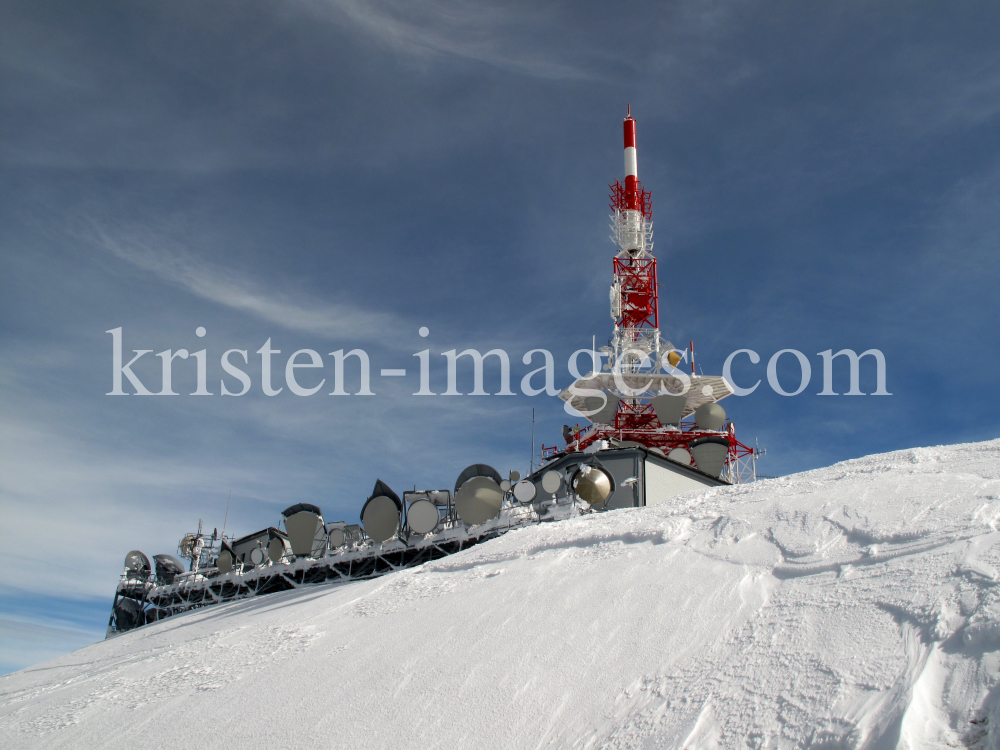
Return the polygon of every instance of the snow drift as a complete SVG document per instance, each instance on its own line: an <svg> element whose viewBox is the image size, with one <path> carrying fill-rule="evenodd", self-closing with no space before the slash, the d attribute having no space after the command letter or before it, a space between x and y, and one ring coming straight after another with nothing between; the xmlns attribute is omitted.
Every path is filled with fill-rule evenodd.
<svg viewBox="0 0 1000 750"><path fill-rule="evenodd" d="M920 748L1000 746L1000 440L978 444L910 450L865 458L786 478L684 496L668 507L621 510L520 530L443 560L372 581L294 591L206 609L154 624L0 679L0 743L7 748L302 748L335 747L400 748Z"/></svg>

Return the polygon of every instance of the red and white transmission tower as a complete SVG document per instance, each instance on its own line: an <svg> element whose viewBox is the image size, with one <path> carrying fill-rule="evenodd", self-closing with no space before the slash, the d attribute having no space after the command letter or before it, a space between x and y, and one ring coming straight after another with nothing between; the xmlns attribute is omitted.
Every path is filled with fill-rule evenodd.
<svg viewBox="0 0 1000 750"><path fill-rule="evenodd" d="M657 263L653 250L651 197L637 178L636 123L629 112L624 122L624 184L616 180L610 187L612 238L619 249L613 259L613 281L610 293L614 330L608 346L600 348L607 361L601 368L580 379L560 395L571 407L588 417L593 424L581 430L565 429L566 451L594 450L609 441L640 444L662 450L669 458L703 468L712 454L723 478L735 482L754 474L754 450L736 440L734 426L717 402L733 393L731 385L722 377L695 374L692 347L690 376L676 367L690 355L661 340L659 325ZM547 448L543 451L556 454L558 448Z"/></svg>

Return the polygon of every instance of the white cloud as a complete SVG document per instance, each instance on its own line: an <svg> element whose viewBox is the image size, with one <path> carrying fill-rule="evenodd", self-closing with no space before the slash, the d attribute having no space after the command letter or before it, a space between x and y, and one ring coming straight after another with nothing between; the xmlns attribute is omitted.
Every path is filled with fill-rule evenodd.
<svg viewBox="0 0 1000 750"><path fill-rule="evenodd" d="M132 230L112 233L95 223L93 229L100 247L136 267L153 274L202 298L230 308L249 313L263 320L281 325L285 328L341 341L376 340L381 344L392 346L405 322L390 313L362 309L357 306L324 302L297 295L292 299L290 294L268 289L235 271L219 268L174 247L170 241L151 233Z"/></svg>
<svg viewBox="0 0 1000 750"><path fill-rule="evenodd" d="M441 0L419 3L391 1L378 3L361 0L302 0L302 4L323 18L345 21L353 27L362 30L392 49L422 56L444 54L474 60L508 70L547 79L584 79L597 77L581 67L557 58L552 46L544 44L540 30L544 28L551 32L552 21L534 7L511 10L493 4L451 0Z"/></svg>

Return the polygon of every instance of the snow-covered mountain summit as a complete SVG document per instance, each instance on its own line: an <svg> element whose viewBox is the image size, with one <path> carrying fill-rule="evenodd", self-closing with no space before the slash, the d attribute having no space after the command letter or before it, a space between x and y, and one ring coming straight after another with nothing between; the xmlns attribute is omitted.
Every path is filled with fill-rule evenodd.
<svg viewBox="0 0 1000 750"><path fill-rule="evenodd" d="M1000 747L1000 439L986 443L910 450L859 459L782 479L682 496L671 505L615 511L516 531L443 560L373 580L336 587L310 588L201 610L151 625L0 679L0 744L9 748L355 748L789 748Z"/></svg>

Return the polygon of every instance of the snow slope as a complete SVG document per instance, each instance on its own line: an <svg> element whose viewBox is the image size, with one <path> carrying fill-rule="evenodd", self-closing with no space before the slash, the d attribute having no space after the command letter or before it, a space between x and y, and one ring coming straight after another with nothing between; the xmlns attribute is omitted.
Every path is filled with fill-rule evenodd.
<svg viewBox="0 0 1000 750"><path fill-rule="evenodd" d="M0 679L0 745L7 748L546 748L887 748L1000 747L1000 446L997 442L911 450L860 459L783 479L685 496L672 506L624 510L521 530L455 556L370 582L295 591L208 609L143 628Z"/></svg>

